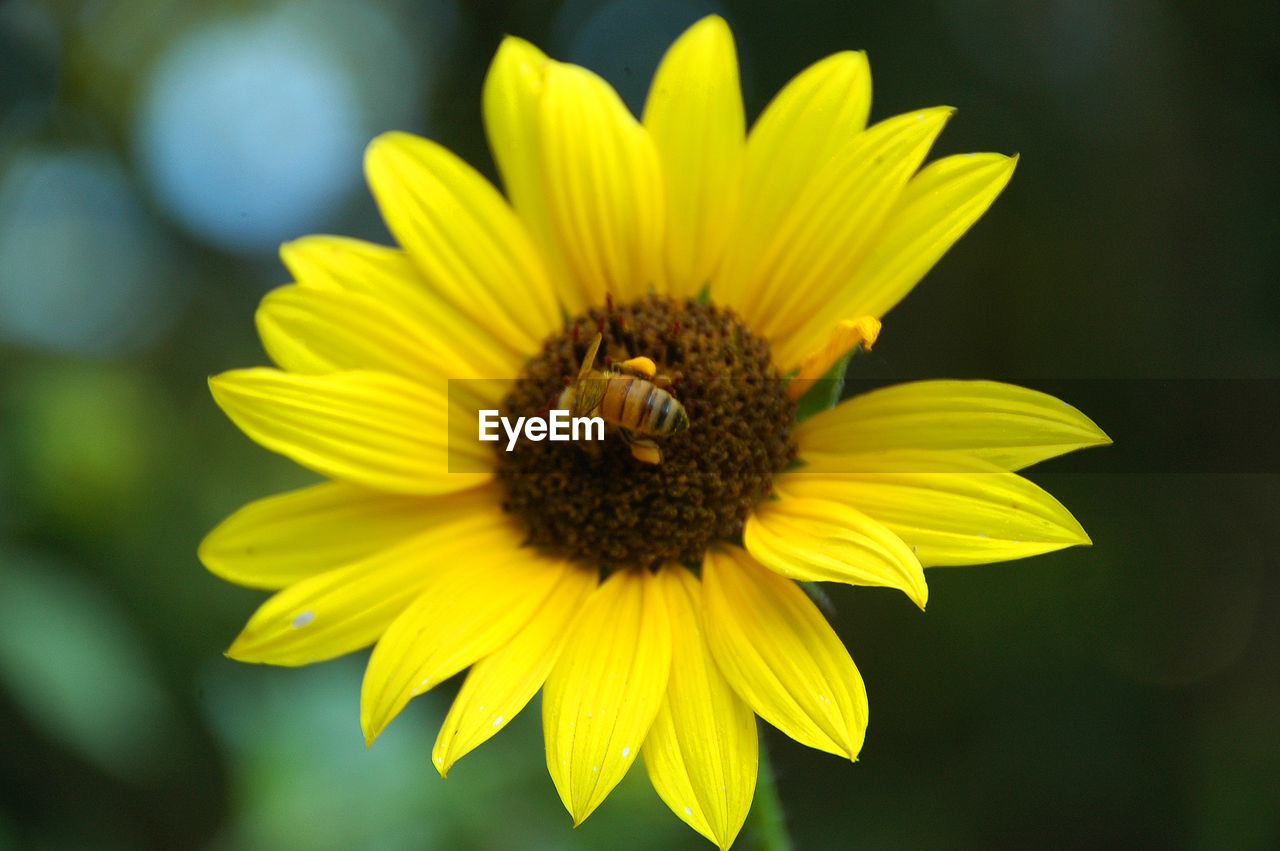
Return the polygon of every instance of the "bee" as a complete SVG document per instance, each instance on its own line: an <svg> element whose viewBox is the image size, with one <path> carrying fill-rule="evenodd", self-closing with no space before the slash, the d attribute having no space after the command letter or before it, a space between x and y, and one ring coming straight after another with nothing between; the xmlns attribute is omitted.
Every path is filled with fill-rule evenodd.
<svg viewBox="0 0 1280 851"><path fill-rule="evenodd" d="M660 384L669 385L669 379L657 375L656 364L647 357L631 358L618 364L595 369L594 363L602 340L602 334L597 333L582 362L577 376L560 394L556 407L568 410L573 416L600 416L605 422L618 426L634 457L643 463L660 464L662 459L661 451L651 437L663 437L684 431L689 425L688 415L679 401Z"/></svg>

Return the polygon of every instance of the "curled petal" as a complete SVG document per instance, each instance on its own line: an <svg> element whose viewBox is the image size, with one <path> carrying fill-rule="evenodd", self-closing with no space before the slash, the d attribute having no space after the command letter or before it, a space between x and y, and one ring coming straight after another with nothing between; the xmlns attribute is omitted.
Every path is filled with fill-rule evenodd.
<svg viewBox="0 0 1280 851"><path fill-rule="evenodd" d="M795 373L787 383L788 398L798 399L811 390L825 375L839 364L847 365L847 359L858 347L862 351L871 351L881 329L881 322L870 315L837 322L826 339L801 360ZM838 400L839 391L844 386L841 380L838 387L833 387L833 401Z"/></svg>
<svg viewBox="0 0 1280 851"><path fill-rule="evenodd" d="M778 223L753 264L752 282L740 307L744 320L778 343L775 359L785 371L793 367L806 355L811 341L794 333L817 314L826 313L849 283L874 241L874 237L953 112L950 107L938 107L888 118L867 129L837 151L823 167L813 169L808 184ZM859 313L834 313L838 316L855 316ZM875 316L870 310L860 313Z"/></svg>

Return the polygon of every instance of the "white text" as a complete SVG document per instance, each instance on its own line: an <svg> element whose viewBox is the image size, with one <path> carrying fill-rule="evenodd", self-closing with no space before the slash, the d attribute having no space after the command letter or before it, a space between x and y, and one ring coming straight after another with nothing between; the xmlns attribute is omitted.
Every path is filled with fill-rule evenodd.
<svg viewBox="0 0 1280 851"><path fill-rule="evenodd" d="M522 432L526 439L537 442L546 439L554 441L604 440L604 420L600 417L571 417L568 410L555 409L550 411L548 417L533 416L516 418L514 423L497 410L479 410L479 440L490 442L500 441L499 424L507 438L506 451L511 452Z"/></svg>

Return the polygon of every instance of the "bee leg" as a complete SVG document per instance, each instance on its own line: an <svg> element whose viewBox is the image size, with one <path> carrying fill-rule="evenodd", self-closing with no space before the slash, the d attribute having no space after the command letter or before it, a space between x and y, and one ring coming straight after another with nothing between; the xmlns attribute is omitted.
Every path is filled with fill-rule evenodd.
<svg viewBox="0 0 1280 851"><path fill-rule="evenodd" d="M645 438L638 438L626 429L619 429L620 434L628 445L634 458L642 463L655 464L660 464L662 459L661 451L653 440Z"/></svg>
<svg viewBox="0 0 1280 851"><path fill-rule="evenodd" d="M657 373L649 379L656 387L665 390L673 386L680 379L680 374L672 375L665 373Z"/></svg>
<svg viewBox="0 0 1280 851"><path fill-rule="evenodd" d="M662 458L661 452L656 443L651 440L646 439L639 441L633 442L630 447L633 457L640 462L655 465L661 464Z"/></svg>
<svg viewBox="0 0 1280 851"><path fill-rule="evenodd" d="M645 379L652 379L656 372L656 365L653 360L647 357L642 356L628 359L617 364L615 368L629 373Z"/></svg>

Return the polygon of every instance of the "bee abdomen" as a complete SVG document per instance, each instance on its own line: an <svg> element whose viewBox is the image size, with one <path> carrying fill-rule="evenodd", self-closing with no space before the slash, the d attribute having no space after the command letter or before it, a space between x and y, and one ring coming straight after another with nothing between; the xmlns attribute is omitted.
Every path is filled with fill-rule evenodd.
<svg viewBox="0 0 1280 851"><path fill-rule="evenodd" d="M660 436L677 433L688 427L688 418L683 406L668 392L651 384L645 412L645 432Z"/></svg>
<svg viewBox="0 0 1280 851"><path fill-rule="evenodd" d="M606 421L615 424L625 426L626 405L630 391L630 386L634 379L613 377L607 380L606 389L600 402L599 413Z"/></svg>
<svg viewBox="0 0 1280 851"><path fill-rule="evenodd" d="M632 377L612 378L600 407L600 415L607 421L639 433L661 436L681 431L688 426L688 418L683 406L669 393L644 379Z"/></svg>

